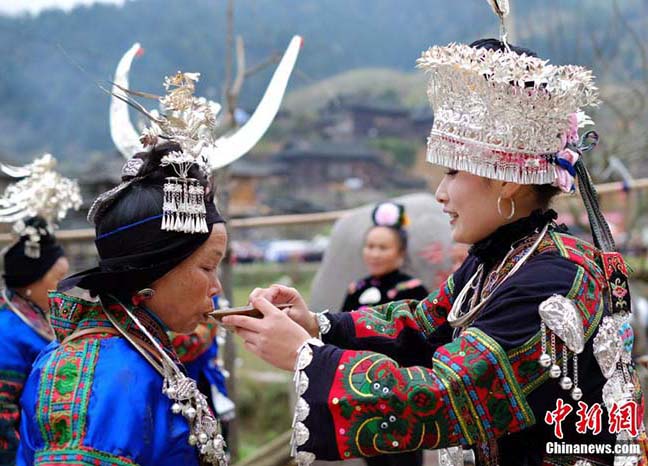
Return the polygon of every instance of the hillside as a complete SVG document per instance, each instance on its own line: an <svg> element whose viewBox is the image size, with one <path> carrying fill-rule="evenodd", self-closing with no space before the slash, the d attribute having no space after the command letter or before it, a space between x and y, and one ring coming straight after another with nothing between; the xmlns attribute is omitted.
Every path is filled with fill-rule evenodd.
<svg viewBox="0 0 648 466"><path fill-rule="evenodd" d="M50 10L36 17L0 17L0 134L0 154L23 160L47 150L72 163L82 162L89 152L110 150L112 146L107 123L108 96L97 88L95 81L109 79L120 56L135 41L141 42L147 51L133 66L132 85L135 89L161 93L161 77L178 69L202 72L199 94L219 101L224 72L225 2L216 0L129 0L123 7L101 4L77 8L68 14ZM294 33L302 34L306 42L288 90L299 92L289 98L289 105L302 106L300 99L318 104L330 94L357 88L378 89L396 79L406 104L419 101L421 95L420 77L400 76L413 71L413 65L420 52L430 44L472 40L479 36L497 36L498 26L484 0L445 1L440 0L236 0L236 32L244 36L249 66L263 61L273 52L282 51ZM638 45L648 43L648 6L644 0L526 0L513 2L516 18L515 33L521 42L558 63L573 61L593 66L597 75L616 80L642 77L642 58ZM240 104L249 109L257 102L272 72L268 69L246 81ZM298 88L313 84L317 98L302 98ZM616 62L608 67L607 59Z"/></svg>

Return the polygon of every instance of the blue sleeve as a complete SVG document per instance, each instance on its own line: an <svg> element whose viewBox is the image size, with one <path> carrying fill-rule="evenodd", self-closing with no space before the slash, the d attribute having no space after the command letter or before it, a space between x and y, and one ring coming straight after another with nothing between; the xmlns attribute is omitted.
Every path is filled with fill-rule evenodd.
<svg viewBox="0 0 648 466"><path fill-rule="evenodd" d="M25 381L38 354L48 343L11 311L3 307L0 312L0 464L13 464L18 446L19 440L18 431L19 427L20 409L19 401Z"/></svg>

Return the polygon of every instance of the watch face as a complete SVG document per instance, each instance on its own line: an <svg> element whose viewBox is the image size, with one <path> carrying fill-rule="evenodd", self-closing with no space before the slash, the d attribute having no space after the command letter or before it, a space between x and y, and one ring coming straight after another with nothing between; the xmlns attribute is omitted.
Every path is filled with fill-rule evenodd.
<svg viewBox="0 0 648 466"><path fill-rule="evenodd" d="M382 297L379 289L375 287L370 287L363 292L359 297L358 302L363 305L371 305L376 304L380 302Z"/></svg>
<svg viewBox="0 0 648 466"><path fill-rule="evenodd" d="M319 313L318 314L317 312L316 317L320 333L325 334L330 330L331 326L331 325L330 321L326 315L327 311Z"/></svg>

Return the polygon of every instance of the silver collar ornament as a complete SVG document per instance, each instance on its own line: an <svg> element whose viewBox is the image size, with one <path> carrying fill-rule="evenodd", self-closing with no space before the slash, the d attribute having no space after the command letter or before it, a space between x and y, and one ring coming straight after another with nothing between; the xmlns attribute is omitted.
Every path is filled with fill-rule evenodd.
<svg viewBox="0 0 648 466"><path fill-rule="evenodd" d="M198 390L196 382L182 373L175 365L166 365L165 368L163 392L169 399L174 401L171 410L174 414L181 414L187 421L190 427L190 434L187 440L189 444L197 448L203 460L210 464L222 466L227 465L227 457L225 451L225 442L221 432L220 425L211 412L205 396Z"/></svg>
<svg viewBox="0 0 648 466"><path fill-rule="evenodd" d="M376 287L371 287L363 291L359 297L358 302L362 305L374 305L380 302L381 298L382 298L380 290Z"/></svg>

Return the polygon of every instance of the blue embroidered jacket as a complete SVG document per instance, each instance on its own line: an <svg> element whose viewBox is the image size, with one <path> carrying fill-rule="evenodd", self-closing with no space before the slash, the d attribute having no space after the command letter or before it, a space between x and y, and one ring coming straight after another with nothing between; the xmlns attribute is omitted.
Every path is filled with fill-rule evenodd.
<svg viewBox="0 0 648 466"><path fill-rule="evenodd" d="M34 305L8 290L7 297L12 300L12 308L0 297L0 465L14 465L19 442L18 432L19 428L20 406L19 401L25 381L31 370L32 364L41 350L54 338L54 333L44 313Z"/></svg>
<svg viewBox="0 0 648 466"><path fill-rule="evenodd" d="M100 305L54 292L50 300L53 326L61 343L52 343L38 358L26 383L22 400L21 440L17 465L86 465L197 466L199 462L196 448L188 445L189 425L182 416L171 412L171 402L162 392L163 378L126 339L114 333L113 328ZM168 355L177 359L167 335L162 327L148 312L135 308L133 312L166 350ZM130 335L143 342L148 341L120 308L110 306L110 312Z"/></svg>

